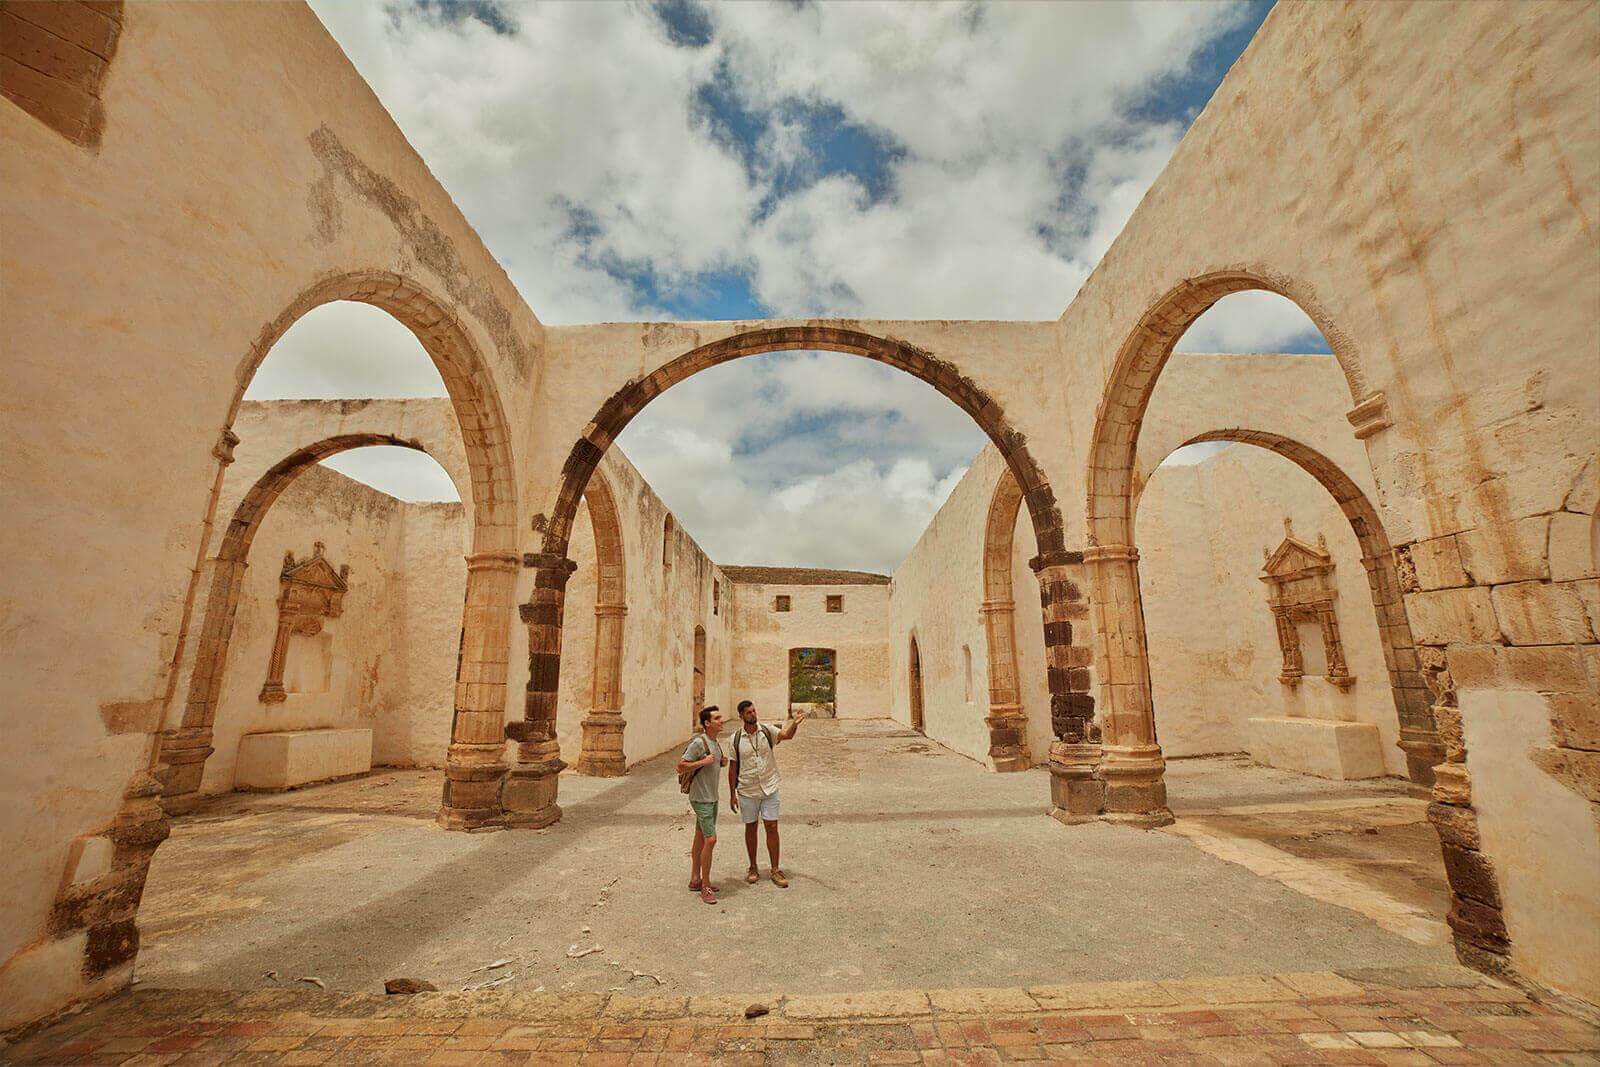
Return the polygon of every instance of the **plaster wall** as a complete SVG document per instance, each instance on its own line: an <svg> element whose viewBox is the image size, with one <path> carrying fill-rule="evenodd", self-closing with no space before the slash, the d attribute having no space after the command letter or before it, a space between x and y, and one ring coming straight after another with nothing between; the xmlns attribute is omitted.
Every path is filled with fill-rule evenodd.
<svg viewBox="0 0 1600 1067"><path fill-rule="evenodd" d="M130 960L112 953L88 959L46 926L74 839L104 831L149 765L151 735L171 709L207 551L218 439L254 366L294 316L331 295L357 294L406 318L453 370L444 377L478 433L478 548L531 550L531 516L551 511L562 463L605 396L695 345L757 324L616 324L546 332L309 9L291 4L179 7L133 4L103 89L106 133L94 152L67 141L15 107L0 107L1 314L11 369L0 407L0 553L33 566L5 590L0 672L20 695L11 729L30 755L0 779L1 846L11 861L0 877L0 996L47 985L57 1005L101 979L124 981ZM1456 709L1452 678L1478 671L1465 690L1543 693L1542 765L1575 796L1595 796L1593 707L1598 690L1592 665L1600 598L1592 551L1571 544L1596 512L1600 399L1593 340L1600 331L1600 126L1600 8L1531 1L1513 6L1283 3L1276 7L1058 323L853 322L955 364L942 383L959 395L964 372L998 404L1051 481L1074 547L1126 541L1129 485L1112 485L1087 508L1096 414L1138 420L1140 390L1160 368L1135 342L1204 308L1208 279L1278 289L1305 307L1337 353L1395 546L1419 563L1404 592L1418 643L1450 661L1433 675L1441 708ZM1493 778L1497 750L1452 752L1457 773L1445 800L1471 815L1470 777ZM1514 859L1568 878L1557 844L1534 834ZM1508 914L1529 911L1519 881L1508 875ZM675 593L694 602L708 586L709 566ZM1552 943L1541 965L1558 974L1576 970ZM526 663L523 629L512 625L512 663ZM86 395L138 398L125 406L84 403ZM1561 900L1593 892L1567 879Z"/></svg>
<svg viewBox="0 0 1600 1067"><path fill-rule="evenodd" d="M392 695L379 681L389 668L400 669L393 641L396 591L403 582L397 566L402 537L397 500L316 464L304 471L277 501L263 522L252 547L227 655L227 670L214 726L213 753L206 762L202 793L231 791L240 739L245 734L342 726L374 727L392 707ZM323 621L323 632L315 637L291 636L284 678L287 697L281 704L259 701L277 629L280 565L287 550L299 560L309 556L317 539L326 544L325 556L335 568L348 564L351 568L341 616Z"/></svg>
<svg viewBox="0 0 1600 1067"><path fill-rule="evenodd" d="M890 585L834 585L751 583L741 581L733 584L734 617L731 707L746 698L754 701L764 722L784 720L789 708L789 655L794 648L832 648L835 652L835 714L841 718L887 717L891 708L889 639ZM827 613L826 596L843 596L843 612ZM790 596L791 611L774 611L776 596Z"/></svg>
<svg viewBox="0 0 1600 1067"><path fill-rule="evenodd" d="M1141 582L1158 737L1167 757L1246 750L1248 718L1299 716L1371 723L1380 729L1385 772L1404 777L1406 763L1398 746L1398 722L1360 550L1346 518L1323 487L1289 460L1249 445L1233 445L1200 463L1159 467L1144 487L1137 518ZM1322 534L1335 563L1336 612L1346 659L1355 683L1346 691L1310 676L1293 689L1277 681L1282 661L1265 585L1259 581L1264 548L1275 549L1284 537L1283 517L1288 516L1298 539L1314 544Z"/></svg>
<svg viewBox="0 0 1600 1067"><path fill-rule="evenodd" d="M387 695L387 707L373 724L373 763L386 766L443 767L450 738L456 670L462 635L462 605L467 579L466 557L470 542L466 508L455 502L398 502L399 538L393 589L392 657L380 666L376 682Z"/></svg>
<svg viewBox="0 0 1600 1067"><path fill-rule="evenodd" d="M924 732L933 739L980 762L988 762L989 734L983 718L989 711L986 637L979 606L983 598L982 567L985 518L1003 465L996 450L985 447L966 476L957 485L894 574L891 590L890 637L893 718L911 724L910 644L914 635L920 655ZM965 649L970 651L971 678L968 684Z"/></svg>

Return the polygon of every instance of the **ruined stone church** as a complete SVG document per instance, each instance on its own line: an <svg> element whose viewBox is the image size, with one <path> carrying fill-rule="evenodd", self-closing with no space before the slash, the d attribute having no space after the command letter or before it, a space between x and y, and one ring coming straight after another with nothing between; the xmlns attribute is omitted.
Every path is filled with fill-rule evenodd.
<svg viewBox="0 0 1600 1067"><path fill-rule="evenodd" d="M0 668L10 699L0 882L0 1032L124 991L141 963L141 903L170 833L239 792L297 790L402 769L430 790L425 833L558 842L601 778L665 782L702 706L754 699L770 717L808 711L797 745L846 745L852 721L885 720L983 771L970 790L1026 788L1019 816L1068 857L1095 833L1187 846L1174 768L1222 752L1302 781L1386 789L1411 804L1442 873L1437 925L1467 968L1579 1010L1600 1003L1600 24L1594 4L1279 3L1088 280L1051 321L869 320L541 323L536 292L519 292L312 12L299 4L198 5L0 2L0 332L5 352ZM799 349L858 355L918 377L970 416L990 441L894 574L735 564L709 558L614 441L654 397L702 370L747 357ZM291 325L335 300L372 304L408 327L437 367L449 398L245 401L254 373ZM1256 289L1293 300L1323 335L1333 355L1172 354L1184 332L1223 297ZM425 451L451 476L460 504L402 502L319 463L374 443ZM1235 445L1193 466L1161 466L1183 445ZM1106 897L1143 892L1131 867L1106 875ZM786 828L785 850L804 855L803 822Z"/></svg>

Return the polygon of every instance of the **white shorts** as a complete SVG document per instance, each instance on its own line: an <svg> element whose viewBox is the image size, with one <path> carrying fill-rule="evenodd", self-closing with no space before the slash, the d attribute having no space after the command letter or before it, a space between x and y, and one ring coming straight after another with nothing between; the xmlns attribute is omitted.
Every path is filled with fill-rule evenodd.
<svg viewBox="0 0 1600 1067"><path fill-rule="evenodd" d="M775 792L767 797L747 797L739 794L738 799L741 817L745 824L753 824L759 819L765 822L776 823L779 817L779 793Z"/></svg>

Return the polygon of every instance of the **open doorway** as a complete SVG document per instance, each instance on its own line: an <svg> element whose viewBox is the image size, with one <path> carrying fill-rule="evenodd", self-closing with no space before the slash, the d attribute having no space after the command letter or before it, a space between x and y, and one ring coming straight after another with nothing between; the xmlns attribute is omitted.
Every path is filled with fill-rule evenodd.
<svg viewBox="0 0 1600 1067"><path fill-rule="evenodd" d="M834 649L810 648L796 648L789 651L789 713L791 717L802 711L812 717L833 718L837 715L836 694L836 654Z"/></svg>

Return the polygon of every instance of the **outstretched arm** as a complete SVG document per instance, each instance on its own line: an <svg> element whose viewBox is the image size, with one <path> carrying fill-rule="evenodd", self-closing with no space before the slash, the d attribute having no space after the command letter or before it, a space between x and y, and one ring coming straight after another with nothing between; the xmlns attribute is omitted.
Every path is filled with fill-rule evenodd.
<svg viewBox="0 0 1600 1067"><path fill-rule="evenodd" d="M804 720L810 714L806 711L801 709L786 725L777 735L778 740L782 741L792 739L795 735L800 722Z"/></svg>

